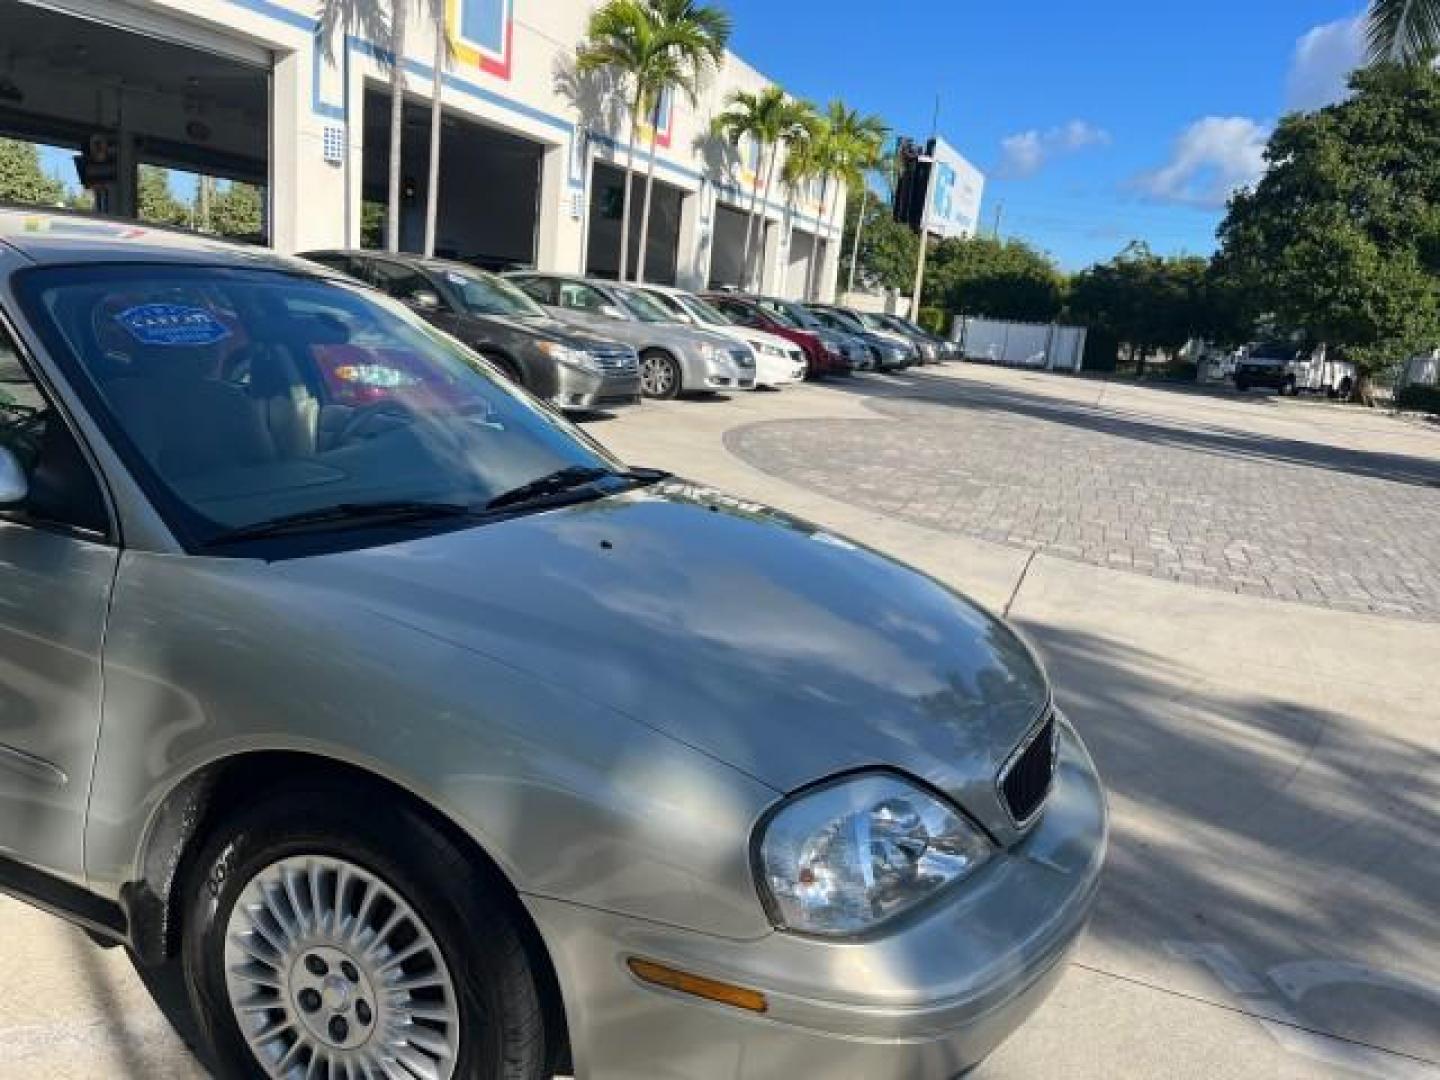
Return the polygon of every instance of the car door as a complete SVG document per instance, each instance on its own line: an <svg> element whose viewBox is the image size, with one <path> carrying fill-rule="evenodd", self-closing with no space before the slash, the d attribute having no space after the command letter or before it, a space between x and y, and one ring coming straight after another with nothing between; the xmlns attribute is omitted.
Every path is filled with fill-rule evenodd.
<svg viewBox="0 0 1440 1080"><path fill-rule="evenodd" d="M118 560L109 513L95 472L67 422L26 366L5 318L0 318L0 444L18 461L29 489L22 501L0 507L0 856L79 882L83 882L83 837L88 794L101 717L101 654L110 595Z"/></svg>

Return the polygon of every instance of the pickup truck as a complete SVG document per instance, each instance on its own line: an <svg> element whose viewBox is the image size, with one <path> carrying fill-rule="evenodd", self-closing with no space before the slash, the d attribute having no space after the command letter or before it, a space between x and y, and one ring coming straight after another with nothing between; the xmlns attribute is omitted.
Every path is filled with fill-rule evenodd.
<svg viewBox="0 0 1440 1080"><path fill-rule="evenodd" d="M1261 344L1248 347L1236 363L1234 377L1236 389L1242 393L1256 387L1273 388L1283 395L1298 396L1301 392L1326 393L1332 400L1350 397L1357 380L1357 371L1353 363L1333 357L1329 347L1322 344L1308 351L1284 344Z"/></svg>

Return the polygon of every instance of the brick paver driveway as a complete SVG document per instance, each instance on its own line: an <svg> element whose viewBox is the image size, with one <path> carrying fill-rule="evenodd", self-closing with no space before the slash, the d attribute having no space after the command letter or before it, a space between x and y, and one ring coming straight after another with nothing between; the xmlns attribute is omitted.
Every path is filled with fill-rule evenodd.
<svg viewBox="0 0 1440 1080"><path fill-rule="evenodd" d="M1383 439L1348 436L1347 423L1379 420L1332 407L1176 393L1109 393L1105 385L1040 376L947 375L916 374L888 384L865 380L875 421L787 420L752 424L727 433L726 447L753 466L842 500L934 527L1104 566L1230 591L1346 609L1440 621L1440 439L1426 432L1397 452ZM1145 403L1164 398L1163 410Z"/></svg>

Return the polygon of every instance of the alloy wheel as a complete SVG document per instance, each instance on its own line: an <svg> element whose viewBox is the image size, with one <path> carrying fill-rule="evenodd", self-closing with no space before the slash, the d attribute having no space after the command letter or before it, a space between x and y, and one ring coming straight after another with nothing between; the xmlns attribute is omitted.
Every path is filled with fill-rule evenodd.
<svg viewBox="0 0 1440 1080"><path fill-rule="evenodd" d="M377 876L343 859L326 856L302 856L280 860L255 875L240 893L228 922L225 949L226 986L237 1025L267 1076L275 1080L373 1080L451 1080L458 1060L460 1032L459 1002L449 969L433 934L406 900Z"/></svg>
<svg viewBox="0 0 1440 1080"><path fill-rule="evenodd" d="M662 398L672 396L675 390L676 376L673 365L666 357L656 354L650 354L641 359L641 376L642 390L647 396Z"/></svg>

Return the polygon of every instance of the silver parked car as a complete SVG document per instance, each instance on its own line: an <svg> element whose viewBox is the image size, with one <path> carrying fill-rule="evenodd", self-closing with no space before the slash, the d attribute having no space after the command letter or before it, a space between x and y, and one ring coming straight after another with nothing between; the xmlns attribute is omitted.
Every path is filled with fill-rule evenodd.
<svg viewBox="0 0 1440 1080"><path fill-rule="evenodd" d="M649 398L673 398L683 392L710 392L729 389L753 389L755 381L755 357L749 347L726 335L685 325L641 289L612 282L529 272L508 275L520 288L562 320L589 331L626 342L639 351L642 393Z"/></svg>
<svg viewBox="0 0 1440 1080"><path fill-rule="evenodd" d="M952 1078L987 1056L1053 987L1092 906L1106 844L1106 811L1097 773L1029 649L1003 623L932 579L784 514L621 462L459 343L401 304L313 265L257 251L79 216L0 214L0 694L0 886L182 975L209 1054L227 1075L537 1080L565 1067L582 1077Z"/></svg>

